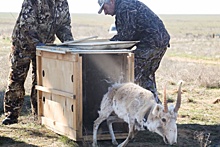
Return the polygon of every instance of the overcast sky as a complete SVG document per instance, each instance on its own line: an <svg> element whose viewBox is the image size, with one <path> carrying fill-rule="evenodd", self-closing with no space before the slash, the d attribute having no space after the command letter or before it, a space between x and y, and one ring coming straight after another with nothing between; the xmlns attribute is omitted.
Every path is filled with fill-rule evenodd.
<svg viewBox="0 0 220 147"><path fill-rule="evenodd" d="M219 4L220 0L140 0L150 7L156 14L220 14L220 6ZM68 0L71 14L72 13L97 13L99 6L97 2L97 0ZM1 3L0 8L0 12L18 12L20 11L23 0L0 0Z"/></svg>

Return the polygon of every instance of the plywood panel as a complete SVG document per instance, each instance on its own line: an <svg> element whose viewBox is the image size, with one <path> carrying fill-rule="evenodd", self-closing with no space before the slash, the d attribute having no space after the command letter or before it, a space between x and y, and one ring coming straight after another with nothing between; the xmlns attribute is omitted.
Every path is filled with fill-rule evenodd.
<svg viewBox="0 0 220 147"><path fill-rule="evenodd" d="M51 94L50 93L42 92L42 102L41 100L42 104L43 108L42 106L43 110L43 116L49 118L47 119L52 119L52 121L54 117L52 116L54 115L53 112L54 111L52 106L51 108L51 102L52 104L51 98Z"/></svg>
<svg viewBox="0 0 220 147"><path fill-rule="evenodd" d="M43 80L42 85L45 87L56 89L60 89L59 90L68 92L73 93L73 79L72 81L74 74L73 76L74 71L73 63L68 61L64 61L51 59L47 58L42 58L42 70Z"/></svg>
<svg viewBox="0 0 220 147"><path fill-rule="evenodd" d="M61 96L54 94L43 92L43 98L42 102L43 108L43 116L49 119L51 119L55 122L63 124L65 126L67 126L76 130L76 111L77 113L76 106L76 101L73 99Z"/></svg>
<svg viewBox="0 0 220 147"><path fill-rule="evenodd" d="M75 140L79 140L83 138L77 138L77 131L69 127L62 124L63 123L56 122L54 120L46 118L48 117L43 117L41 118L42 120L42 124L43 124L48 128L51 130L52 130L57 133L60 134L67 136L71 139Z"/></svg>

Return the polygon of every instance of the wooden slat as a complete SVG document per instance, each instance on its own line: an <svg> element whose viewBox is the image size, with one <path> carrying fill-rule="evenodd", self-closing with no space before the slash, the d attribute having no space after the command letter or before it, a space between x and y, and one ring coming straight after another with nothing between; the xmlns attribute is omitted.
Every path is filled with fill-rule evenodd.
<svg viewBox="0 0 220 147"><path fill-rule="evenodd" d="M37 70L36 68L37 72L36 70L37 74L37 78L38 84L42 84L42 77L41 73L42 69L42 60L41 56L40 56L36 56L36 60ZM43 114L42 98L42 93L41 91L37 91L37 103L38 107L37 105L38 109L38 120L41 121L40 118ZM41 53L39 52L37 52L38 55Z"/></svg>
<svg viewBox="0 0 220 147"><path fill-rule="evenodd" d="M64 50L53 49L50 47L43 47L45 48L41 47L39 48L38 46L37 50L50 52L51 53L55 53L64 54L67 52Z"/></svg>
<svg viewBox="0 0 220 147"><path fill-rule="evenodd" d="M45 50L44 52L42 49L41 54L41 56L44 58L48 58L53 59L67 61L77 61L78 59L78 54L76 53L68 52L68 53L65 51L61 51L60 53L58 52L49 52L49 50L47 51Z"/></svg>
<svg viewBox="0 0 220 147"><path fill-rule="evenodd" d="M127 80L131 82L134 82L134 54L133 53L129 53L127 57L127 64L128 62L127 67L127 74L126 74L128 78Z"/></svg>
<svg viewBox="0 0 220 147"><path fill-rule="evenodd" d="M79 57L78 63L79 64L75 65L77 70L73 73L76 74L77 82L75 84L76 88L76 92L79 97L79 99L77 99L77 103L76 106L77 108L76 107L77 112L75 112L76 120L77 120L76 125L78 133L79 134L77 134L79 138L82 138L83 134L83 124L82 126L83 122L83 92L82 77L83 73L82 68L82 57L83 56Z"/></svg>
<svg viewBox="0 0 220 147"><path fill-rule="evenodd" d="M97 134L97 140L111 140L111 138L110 134ZM128 135L128 133L115 133L116 140L117 139L125 139ZM91 135L86 135L88 136L83 136L83 140L86 141L92 141L93 140L93 136Z"/></svg>
<svg viewBox="0 0 220 147"><path fill-rule="evenodd" d="M59 95L70 98L75 98L75 96L71 93L58 90L45 87L37 85L35 86L36 90L37 90L45 92Z"/></svg>
<svg viewBox="0 0 220 147"><path fill-rule="evenodd" d="M135 65L134 61L135 63L134 58L134 53L130 53L130 58L131 62L130 67L131 72L130 77L132 82L134 82L134 63Z"/></svg>

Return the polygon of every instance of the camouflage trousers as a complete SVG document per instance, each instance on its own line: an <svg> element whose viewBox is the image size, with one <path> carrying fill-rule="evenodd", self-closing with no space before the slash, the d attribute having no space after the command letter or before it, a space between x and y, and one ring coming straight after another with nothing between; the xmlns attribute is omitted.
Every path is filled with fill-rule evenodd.
<svg viewBox="0 0 220 147"><path fill-rule="evenodd" d="M9 79L7 88L5 92L4 99L4 108L5 116L11 118L18 118L23 105L24 101L25 90L24 85L29 69L31 62L32 64L32 80L31 97L30 101L31 101L32 112L35 116L37 113L37 92L35 89L35 85L37 84L36 75L36 49L30 50L24 50L13 46L10 55L10 64L11 62L10 68Z"/></svg>
<svg viewBox="0 0 220 147"><path fill-rule="evenodd" d="M158 97L157 88L155 78L155 73L156 71L159 67L161 60L165 53L167 48L162 49L160 48L149 49L151 48L143 49L139 49L138 47L135 51L134 49L135 59L135 83L146 89L150 90L154 95L157 102L159 103L160 101Z"/></svg>

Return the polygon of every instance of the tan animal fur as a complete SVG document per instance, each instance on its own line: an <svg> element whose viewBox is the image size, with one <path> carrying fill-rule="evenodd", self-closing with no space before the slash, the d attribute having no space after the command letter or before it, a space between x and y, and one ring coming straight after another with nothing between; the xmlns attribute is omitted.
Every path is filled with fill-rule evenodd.
<svg viewBox="0 0 220 147"><path fill-rule="evenodd" d="M110 134L111 134L113 144L116 145L118 144L115 138L114 131L113 133L112 123L124 120L127 124L128 122L129 132L127 137L120 145L119 143L118 147L122 147L126 146L130 139L134 138L134 130L144 130L148 129L149 131L158 133L159 135L163 137L164 142L171 145L177 143L177 129L176 122L178 109L180 108L181 98L180 89L182 84L180 84L176 106L175 108L171 107L168 109L166 101L166 93L164 99L165 105L157 104L155 100L154 96L150 91L143 88L133 83L124 83L122 84L116 84L109 88L108 92L104 96L102 100L99 113L99 117L94 121L93 134L93 147L97 147L97 133L99 125L105 120L107 120ZM111 116L113 111L117 116Z"/></svg>

